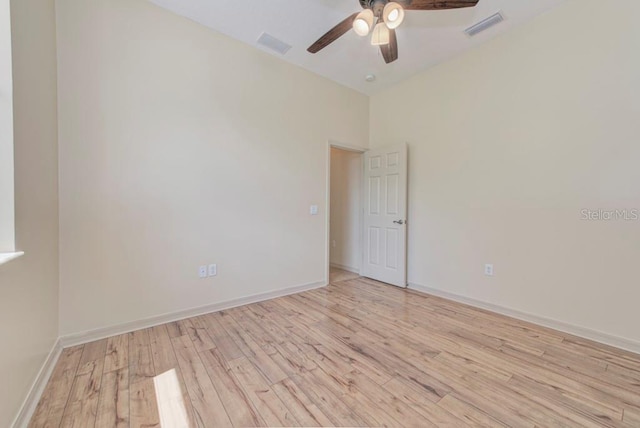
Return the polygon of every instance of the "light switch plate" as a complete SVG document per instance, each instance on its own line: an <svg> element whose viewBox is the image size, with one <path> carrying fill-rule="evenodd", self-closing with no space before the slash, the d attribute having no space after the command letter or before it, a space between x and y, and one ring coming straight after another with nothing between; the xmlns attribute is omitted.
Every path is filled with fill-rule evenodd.
<svg viewBox="0 0 640 428"><path fill-rule="evenodd" d="M208 267L208 276L216 276L217 274L217 265L215 264L210 264Z"/></svg>
<svg viewBox="0 0 640 428"><path fill-rule="evenodd" d="M310 208L310 214L313 215L317 215L318 213L318 206L316 205L311 205Z"/></svg>

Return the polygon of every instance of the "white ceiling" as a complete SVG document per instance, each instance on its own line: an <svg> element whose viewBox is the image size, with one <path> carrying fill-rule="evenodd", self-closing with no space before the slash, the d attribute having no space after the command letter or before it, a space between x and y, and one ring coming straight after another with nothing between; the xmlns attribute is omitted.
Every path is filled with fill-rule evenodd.
<svg viewBox="0 0 640 428"><path fill-rule="evenodd" d="M476 8L440 11L407 11L405 20L397 31L399 59L393 63L386 65L378 48L370 45L369 37L360 37L350 31L317 54L309 54L305 49L336 24L354 12L362 10L357 0L150 0L155 4L196 21L222 33L363 93L370 94L392 85L529 20L563 2L565 0L480 0ZM502 11L505 21L471 39L462 30L498 11ZM256 41L262 32L266 32L293 46L284 56L257 45ZM377 77L376 82L370 83L365 82L365 76L371 73Z"/></svg>

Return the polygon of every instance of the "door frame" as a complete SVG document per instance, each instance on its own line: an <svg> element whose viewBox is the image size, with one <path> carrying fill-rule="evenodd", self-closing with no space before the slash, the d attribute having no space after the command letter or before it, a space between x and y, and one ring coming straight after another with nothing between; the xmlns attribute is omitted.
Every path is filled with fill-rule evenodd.
<svg viewBox="0 0 640 428"><path fill-rule="evenodd" d="M361 166L361 170L360 174L362 179L364 172L364 153L370 149L347 144L333 140L328 140L326 152L327 153L326 172L327 181L326 182L326 201L325 226L326 230L325 245L325 281L327 286L330 281L330 261L331 243L330 230L331 208L331 149L334 148L360 154L362 159ZM363 211L363 184L361 179L359 194L360 203L359 216L360 227L359 227L360 265L359 270L361 270L364 258L363 243L363 222L364 218Z"/></svg>

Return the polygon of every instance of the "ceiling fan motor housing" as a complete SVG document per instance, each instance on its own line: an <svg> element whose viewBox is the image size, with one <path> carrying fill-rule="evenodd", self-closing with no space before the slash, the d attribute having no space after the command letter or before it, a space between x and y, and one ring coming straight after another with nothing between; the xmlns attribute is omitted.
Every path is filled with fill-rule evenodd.
<svg viewBox="0 0 640 428"><path fill-rule="evenodd" d="M376 13L377 11L381 11L384 7L389 1L390 0L359 0L360 3L363 9L371 9Z"/></svg>

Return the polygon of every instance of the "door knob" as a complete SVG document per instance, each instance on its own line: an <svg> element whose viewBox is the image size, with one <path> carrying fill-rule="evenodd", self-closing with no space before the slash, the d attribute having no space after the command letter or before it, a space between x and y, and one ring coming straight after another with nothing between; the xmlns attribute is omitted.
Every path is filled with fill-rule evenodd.
<svg viewBox="0 0 640 428"><path fill-rule="evenodd" d="M404 220L394 220L393 223L397 224L402 225L405 223Z"/></svg>

